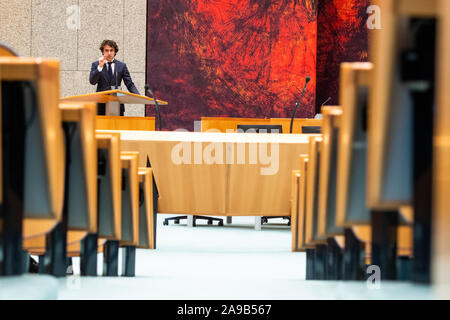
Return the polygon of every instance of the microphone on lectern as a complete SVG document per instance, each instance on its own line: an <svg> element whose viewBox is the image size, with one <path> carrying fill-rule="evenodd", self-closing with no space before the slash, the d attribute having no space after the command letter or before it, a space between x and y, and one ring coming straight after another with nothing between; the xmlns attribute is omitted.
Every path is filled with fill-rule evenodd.
<svg viewBox="0 0 450 320"><path fill-rule="evenodd" d="M310 76L306 76L305 80L305 84L301 95L299 99L296 104L294 111L291 118L290 127L290 133L292 133L293 124L295 115L299 106L300 103L303 97L308 83L311 79L311 77Z"/></svg>
<svg viewBox="0 0 450 320"><path fill-rule="evenodd" d="M155 96L149 85L150 84L145 84L145 88L146 92L150 93L151 96L154 100L155 101L157 124L155 129L158 131L161 131L161 118L159 105Z"/></svg>

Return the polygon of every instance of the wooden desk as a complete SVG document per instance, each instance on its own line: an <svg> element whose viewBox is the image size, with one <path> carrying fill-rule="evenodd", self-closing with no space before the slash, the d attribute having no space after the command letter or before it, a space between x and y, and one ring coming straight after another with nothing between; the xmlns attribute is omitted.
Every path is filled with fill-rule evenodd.
<svg viewBox="0 0 450 320"><path fill-rule="evenodd" d="M290 127L290 119L286 118L257 119L253 118L240 118L218 117L201 117L201 131L206 132L210 130L215 130L218 132L236 131L238 124L247 125L254 125L258 124L265 125L282 125L282 134L288 134ZM303 119L295 118L293 125L293 133L302 133L302 126L321 126L323 120L319 119Z"/></svg>
<svg viewBox="0 0 450 320"><path fill-rule="evenodd" d="M107 116L96 116L96 130L134 130L155 131L155 117L133 117Z"/></svg>
<svg viewBox="0 0 450 320"><path fill-rule="evenodd" d="M292 170L299 169L298 156L307 152L309 135L291 135L236 133L231 134L217 133L182 132L157 132L121 131L122 150L139 151L139 166L145 166L148 155L159 191L158 212L193 215L242 216L290 216L290 182ZM266 146L269 152L278 148L279 156L278 170L271 175L264 175L270 172L271 165L261 163L259 153ZM204 158L203 154L208 154L214 149L218 152L210 154L216 156L217 162L209 164L209 158ZM256 147L257 154L256 161L248 154ZM182 163L178 155L184 156L187 163ZM182 148L191 153L182 153ZM244 158L238 157L245 152ZM175 164L172 158L172 153L175 157ZM233 149L235 155L231 155Z"/></svg>

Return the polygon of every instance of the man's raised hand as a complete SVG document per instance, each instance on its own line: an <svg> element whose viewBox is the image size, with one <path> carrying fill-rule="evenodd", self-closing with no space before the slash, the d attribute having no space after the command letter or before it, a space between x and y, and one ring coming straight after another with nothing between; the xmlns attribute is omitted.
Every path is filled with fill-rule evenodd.
<svg viewBox="0 0 450 320"><path fill-rule="evenodd" d="M104 65L106 61L106 58L103 56L99 58L99 67L102 68L103 68Z"/></svg>

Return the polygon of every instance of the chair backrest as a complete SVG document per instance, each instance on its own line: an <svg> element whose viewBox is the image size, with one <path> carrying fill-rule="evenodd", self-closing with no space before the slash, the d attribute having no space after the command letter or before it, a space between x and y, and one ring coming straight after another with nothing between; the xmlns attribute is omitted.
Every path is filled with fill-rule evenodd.
<svg viewBox="0 0 450 320"><path fill-rule="evenodd" d="M409 71L418 71L418 67L401 66L402 53L405 49L409 50L416 41L413 37L415 33L409 24L411 18L428 18L436 16L436 1L411 1L377 0L372 3L378 6L383 13L380 17L382 28L370 31L369 55L375 66L371 81L369 99L368 111L370 115L368 142L368 165L367 169L368 179L367 200L368 206L374 209L394 210L403 205L411 204L413 193L413 137L415 131L413 121L413 103L410 93L410 87L402 78L402 69ZM433 48L426 48L430 53Z"/></svg>
<svg viewBox="0 0 450 320"><path fill-rule="evenodd" d="M322 132L323 136L320 167L318 217L318 235L321 237L328 237L343 234L343 228L336 226L336 216L337 170L338 146L339 128L339 124L342 113L342 108L328 106L322 108L323 116Z"/></svg>
<svg viewBox="0 0 450 320"><path fill-rule="evenodd" d="M72 131L65 136L70 135L70 144L67 156L70 156L69 181L66 181L66 185L69 189L68 200L68 230L84 230L90 233L97 233L97 142L95 138L95 128L96 104L61 104L60 108L62 112L63 122L66 129Z"/></svg>
<svg viewBox="0 0 450 320"><path fill-rule="evenodd" d="M61 113L58 107L59 101L59 61L48 59L22 58L11 57L0 57L0 81L2 88L1 108L23 108L25 116L25 140L24 179L24 214L23 233L24 237L40 234L51 229L54 225L55 221L60 219L62 210L64 185L64 141L63 137Z"/></svg>
<svg viewBox="0 0 450 320"><path fill-rule="evenodd" d="M138 174L139 152L121 152L122 174L122 211L121 209L122 216L121 220L122 230L120 245L127 246L137 246L139 243L139 179Z"/></svg>
<svg viewBox="0 0 450 320"><path fill-rule="evenodd" d="M433 236L433 269L432 280L434 284L446 285L450 285L450 275L448 271L450 268L450 252L448 246L450 242L450 222L448 218L450 210L450 203L448 195L448 190L450 190L450 168L448 165L450 157L450 121L450 110L448 107L450 104L450 80L448 76L450 69L450 2L446 1L441 1L440 7L439 46L440 49L437 58L439 62L437 87L437 102L435 132L434 140L435 142L435 160L433 188L435 188L435 196L433 206L433 218L434 220L432 232ZM446 296L442 298L448 299L450 295L448 291L444 290Z"/></svg>
<svg viewBox="0 0 450 320"><path fill-rule="evenodd" d="M151 249L155 249L155 230L154 225L156 222L154 218L153 197L153 170L150 168L140 167L138 172L139 176L139 243L138 247L141 248Z"/></svg>
<svg viewBox="0 0 450 320"><path fill-rule="evenodd" d="M370 212L366 205L366 158L367 140L366 109L367 93L370 73L373 68L371 63L341 63L340 88L340 104L342 108L342 113L339 131L337 181L336 220L337 226L344 227L349 227L355 224L370 224Z"/></svg>
<svg viewBox="0 0 450 320"><path fill-rule="evenodd" d="M300 166L299 173L300 171L299 184L299 188L298 213L297 226L296 228L298 233L297 238L297 251L305 251L308 247L306 246L305 239L306 217L306 193L307 175L307 171L309 158L309 154L301 154L300 157Z"/></svg>
<svg viewBox="0 0 450 320"><path fill-rule="evenodd" d="M122 177L122 166L120 156L120 133L98 133L97 131L96 136L98 152L99 170L99 182L98 201L99 205L98 220L98 232L99 238L114 240L121 240L121 229Z"/></svg>
<svg viewBox="0 0 450 320"><path fill-rule="evenodd" d="M293 170L291 177L291 200L290 198L291 206L291 223L292 245L292 251L297 251L298 249L297 245L298 241L298 229L297 231L298 224L297 219L298 221L299 198L299 192L300 170Z"/></svg>
<svg viewBox="0 0 450 320"><path fill-rule="evenodd" d="M311 136L309 139L309 151L308 166L306 172L306 203L305 226L305 245L312 245L326 243L326 239L319 238L318 233L318 201L319 195L318 191L319 183L319 170L321 159L321 145L323 141L322 136Z"/></svg>

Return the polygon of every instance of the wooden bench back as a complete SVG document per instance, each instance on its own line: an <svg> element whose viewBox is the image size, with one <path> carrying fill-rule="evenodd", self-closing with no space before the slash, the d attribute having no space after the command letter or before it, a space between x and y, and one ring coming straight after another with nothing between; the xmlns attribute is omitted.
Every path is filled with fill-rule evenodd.
<svg viewBox="0 0 450 320"><path fill-rule="evenodd" d="M338 150L336 220L337 227L349 227L355 224L370 224L370 213L366 205L365 197L366 183L366 150L367 146L366 135L366 116L364 108L367 97L367 88L369 80L369 75L373 67L371 63L341 63L340 88L340 103L343 112L340 121Z"/></svg>
<svg viewBox="0 0 450 320"><path fill-rule="evenodd" d="M121 222L122 184L122 165L120 157L120 133L98 133L97 131L96 136L99 159L105 162L105 174L100 181L100 187L98 197L99 206L98 221L98 234L100 238L111 240L117 240L121 239Z"/></svg>
<svg viewBox="0 0 450 320"><path fill-rule="evenodd" d="M320 168L318 215L318 233L319 237L329 237L343 234L343 228L336 225L336 217L337 171L338 144L339 132L339 125L342 114L342 108L335 106L322 107L323 121L322 130L323 140L322 144Z"/></svg>
<svg viewBox="0 0 450 320"><path fill-rule="evenodd" d="M139 152L127 152L121 151L121 160L123 176L121 222L122 228L120 246L137 246L139 243L139 179L138 174Z"/></svg>
<svg viewBox="0 0 450 320"><path fill-rule="evenodd" d="M23 234L25 238L45 233L52 229L61 216L63 203L64 181L64 144L61 113L58 107L59 91L59 61L50 59L21 58L13 57L0 57L0 82L22 82L23 93L26 104L25 112L28 119L25 140L25 149L24 208ZM0 109L2 102L0 98Z"/></svg>

